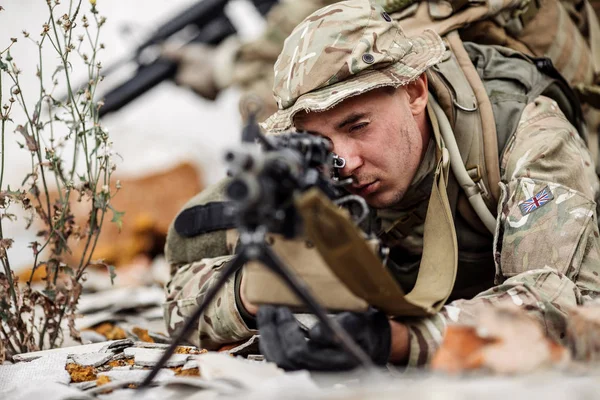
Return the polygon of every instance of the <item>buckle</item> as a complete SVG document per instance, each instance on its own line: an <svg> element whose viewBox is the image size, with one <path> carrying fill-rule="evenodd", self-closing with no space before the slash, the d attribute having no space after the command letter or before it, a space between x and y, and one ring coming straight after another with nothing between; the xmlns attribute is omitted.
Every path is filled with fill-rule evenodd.
<svg viewBox="0 0 600 400"><path fill-rule="evenodd" d="M539 0L527 0L524 2L524 6L516 10L514 17L519 19L521 23L522 27L525 27L536 15L540 8Z"/></svg>
<svg viewBox="0 0 600 400"><path fill-rule="evenodd" d="M505 28L511 35L515 36L519 34L525 27L536 15L540 8L539 0L525 0L510 14L511 18L505 23Z"/></svg>
<svg viewBox="0 0 600 400"><path fill-rule="evenodd" d="M474 183L478 183L482 178L481 169L479 165L474 165L476 166L466 167L467 173Z"/></svg>

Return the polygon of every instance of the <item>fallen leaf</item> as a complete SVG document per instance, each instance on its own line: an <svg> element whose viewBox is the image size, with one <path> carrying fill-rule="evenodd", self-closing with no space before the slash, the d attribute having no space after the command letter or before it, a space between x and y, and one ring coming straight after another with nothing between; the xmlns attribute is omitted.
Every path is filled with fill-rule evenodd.
<svg viewBox="0 0 600 400"><path fill-rule="evenodd" d="M151 338L148 333L148 330L140 328L141 327L133 327L132 332L137 336L140 341L154 343L154 339Z"/></svg>
<svg viewBox="0 0 600 400"><path fill-rule="evenodd" d="M183 365L179 367L169 368L174 371L176 376L185 376L196 377L200 377L200 373L199 368L195 368L183 369Z"/></svg>
<svg viewBox="0 0 600 400"><path fill-rule="evenodd" d="M433 358L431 364L431 368L435 370L442 370L449 373L457 373L466 370L476 369L482 367L483 363L481 350L487 345L495 342L495 339L485 338L478 336L475 327L458 325L450 325L447 328L442 345Z"/></svg>
<svg viewBox="0 0 600 400"><path fill-rule="evenodd" d="M495 373L504 374L514 374L530 372L569 361L570 355L566 348L554 342L545 336L545 332L538 322L521 309L516 307L497 307L481 310L478 321L474 326L457 325L448 327L439 350L435 354L431 364L433 369L454 373L477 369L485 369Z"/></svg>
<svg viewBox="0 0 600 400"><path fill-rule="evenodd" d="M175 351L175 354L194 354L194 355L206 353L208 351L205 349L198 349L193 347L185 346L178 346Z"/></svg>
<svg viewBox="0 0 600 400"><path fill-rule="evenodd" d="M113 324L108 322L105 322L90 329L104 336L109 340L118 340L127 338L127 334L124 330Z"/></svg>
<svg viewBox="0 0 600 400"><path fill-rule="evenodd" d="M69 363L64 367L70 375L72 383L76 383L96 380L97 376L94 367L90 366L83 366L73 363Z"/></svg>
<svg viewBox="0 0 600 400"><path fill-rule="evenodd" d="M96 381L97 385L97 386L101 386L111 382L111 378L105 375L101 375L103 376L98 377Z"/></svg>
<svg viewBox="0 0 600 400"><path fill-rule="evenodd" d="M569 311L567 330L567 341L575 360L588 362L600 360L600 302L596 302L591 304L574 308Z"/></svg>

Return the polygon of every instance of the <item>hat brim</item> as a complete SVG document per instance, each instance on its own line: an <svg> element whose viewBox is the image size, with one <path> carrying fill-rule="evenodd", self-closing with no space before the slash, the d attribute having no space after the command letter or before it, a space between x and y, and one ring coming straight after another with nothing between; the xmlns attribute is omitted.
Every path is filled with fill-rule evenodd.
<svg viewBox="0 0 600 400"><path fill-rule="evenodd" d="M276 134L288 130L293 126L293 118L299 111L316 112L328 110L349 97L356 96L379 87L391 86L396 87L405 85L416 79L426 70L440 61L446 49L441 37L432 30L426 30L420 35L409 38L412 43L411 50L399 61L382 69L373 69L364 71L351 78L300 96L292 106L278 111L260 125L267 133Z"/></svg>

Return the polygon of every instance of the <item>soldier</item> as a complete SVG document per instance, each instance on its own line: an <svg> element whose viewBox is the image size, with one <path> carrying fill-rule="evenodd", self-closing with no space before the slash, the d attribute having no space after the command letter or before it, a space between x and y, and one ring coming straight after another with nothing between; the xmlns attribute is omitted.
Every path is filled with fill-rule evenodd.
<svg viewBox="0 0 600 400"><path fill-rule="evenodd" d="M436 182L448 182L448 211L453 217L458 249L458 273L447 304L432 317L389 319L379 311L337 314L339 321L377 364L393 363L412 366L426 365L441 342L447 323L472 323L480 309L505 304L517 305L538 320L552 339L565 343L566 310L596 297L600 289L599 238L596 208L600 187L588 149L578 130L577 108L560 78L546 76L537 67L550 68L504 48L459 43L449 35L450 53L439 36L431 30L407 37L401 27L375 4L367 0L350 0L325 7L306 18L289 36L275 66L274 92L279 110L264 123L265 130L275 133L293 128L309 130L332 140L335 152L347 161L341 175L354 181L349 190L365 199L378 213L382 228L379 236L391 248L389 269L407 294L415 287L426 254L436 249L424 249L423 228ZM307 341L288 309L250 304L239 291L244 274L240 273L229 281L201 321L192 342L208 348L247 338L261 329L261 349L266 357L287 369L349 369L357 365L318 325L310 330ZM166 319L171 333L198 302L233 253L235 233L219 223L213 211L211 217L200 218L205 227L201 236L185 239L172 227L165 252L173 267L173 278L167 289ZM223 183L192 200L186 208L199 204L197 215L207 216L223 198ZM496 126L493 144L486 137L490 124ZM467 90L478 100L475 104L464 103ZM481 78L479 90L473 71ZM491 210L497 210L497 217L490 220ZM461 175L477 177L463 182ZM494 169L500 181L494 186ZM455 134L444 135L450 126ZM464 64L464 55L474 64ZM453 172L448 171L448 153Z"/></svg>
<svg viewBox="0 0 600 400"><path fill-rule="evenodd" d="M177 83L191 88L202 97L214 100L219 92L231 86L237 86L243 91L242 100L248 96L258 96L264 105L258 118L262 121L276 111L271 92L273 82L272 67L278 56L284 40L298 23L313 11L339 0L306 0L300 1L284 0L272 7L267 15L265 31L256 40L244 43L236 36L230 37L217 47L200 44L194 44L183 47L168 47L164 49L163 55L180 63L176 77ZM241 108L243 119L246 116Z"/></svg>

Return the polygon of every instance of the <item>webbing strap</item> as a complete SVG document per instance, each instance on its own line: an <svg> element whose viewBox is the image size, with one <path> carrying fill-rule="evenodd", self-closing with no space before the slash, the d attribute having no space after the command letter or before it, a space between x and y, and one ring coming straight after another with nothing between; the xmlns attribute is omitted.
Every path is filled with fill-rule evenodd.
<svg viewBox="0 0 600 400"><path fill-rule="evenodd" d="M449 57L444 61L439 63L432 67L436 71L441 75L447 83L450 96L451 105L442 107L447 110L453 108L454 124L456 140L459 145L460 154L462 159L466 161L470 158L473 145L477 145L477 140L481 135L481 123L479 119L478 106L474 93L461 68L454 54L452 52Z"/></svg>
<svg viewBox="0 0 600 400"><path fill-rule="evenodd" d="M475 184L469 175L460 156L458 146L448 120L441 108L434 99L431 99L431 106L438 120L439 128L448 150L450 154L451 166L455 177L459 184L463 188L471 206L490 233L494 234L496 227L496 221L494 216L487 207L482 197L482 193Z"/></svg>
<svg viewBox="0 0 600 400"><path fill-rule="evenodd" d="M496 206L500 196L499 189L500 175L498 153L497 135L492 106L483 83L467 53L457 32L453 31L447 35L447 39L450 45L450 47L474 94L479 108L478 123L478 131L480 140L477 148L472 148L472 155L474 160L479 160L473 164L484 167L482 174L485 178L484 181L491 194L492 199L484 199L492 204L487 204L492 212L496 213Z"/></svg>
<svg viewBox="0 0 600 400"><path fill-rule="evenodd" d="M592 54L592 60L595 77L594 75L594 83L598 83L600 79L600 23L597 17L594 9L588 0L585 0L585 5L586 13L588 18L588 22L590 50Z"/></svg>
<svg viewBox="0 0 600 400"><path fill-rule="evenodd" d="M481 193L487 207L494 212L497 201L493 196L495 192L494 188L499 181L499 173L495 124L491 106L483 85L456 32L455 30L446 36L451 51L445 59L432 68L439 79L435 79L433 73L428 74L433 88L442 108L449 117L462 161L468 169L478 171L478 176L472 180L463 180L460 185L467 195ZM473 87L472 82L478 86Z"/></svg>
<svg viewBox="0 0 600 400"><path fill-rule="evenodd" d="M235 226L235 220L233 215L227 211L231 204L230 202L213 202L203 205L198 205L187 209L181 212L176 218L174 223L174 227L177 233L182 236L188 238L215 231L234 228Z"/></svg>

